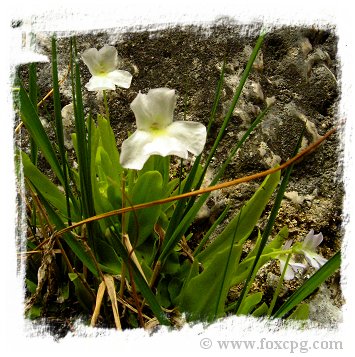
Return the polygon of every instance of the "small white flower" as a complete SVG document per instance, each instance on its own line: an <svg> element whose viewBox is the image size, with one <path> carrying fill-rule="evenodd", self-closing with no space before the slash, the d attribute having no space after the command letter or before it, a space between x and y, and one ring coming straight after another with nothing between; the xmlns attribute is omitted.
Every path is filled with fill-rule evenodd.
<svg viewBox="0 0 355 357"><path fill-rule="evenodd" d="M206 129L204 125L200 123L188 121L177 121L173 122L173 114L176 103L176 97L175 90L171 90L167 88L158 88L149 90L148 94L138 94L131 104L131 108L135 114L137 127L136 132L123 142L120 160L121 165L126 168L140 170L151 155L158 155L162 156L175 155L185 159L188 159L188 151L198 156L202 151L206 141Z"/></svg>
<svg viewBox="0 0 355 357"><path fill-rule="evenodd" d="M327 262L327 259L316 253L316 249L321 243L323 239L323 237L322 233L315 235L313 230L312 228L305 238L300 249L300 252L303 253L308 263L317 270Z"/></svg>
<svg viewBox="0 0 355 357"><path fill-rule="evenodd" d="M72 126L73 123L75 119L74 116L74 108L73 103L70 103L62 108L61 112L62 118L63 126L67 128L68 127Z"/></svg>
<svg viewBox="0 0 355 357"><path fill-rule="evenodd" d="M106 45L98 51L96 48L91 48L84 51L82 58L84 62L88 67L92 77L85 86L89 91L110 90L115 90L115 86L126 88L130 87L132 76L129 72L122 70L118 70L119 60L115 47Z"/></svg>
<svg viewBox="0 0 355 357"><path fill-rule="evenodd" d="M306 267L304 264L295 262L291 257L288 262L288 263L284 277L284 280L291 280L295 277L295 273L300 272L298 271L303 271ZM280 264L280 271L282 275L283 270L284 270L287 258L286 254L278 256L278 257ZM292 240L287 240L282 248L283 250L287 250L290 248L292 244Z"/></svg>
<svg viewBox="0 0 355 357"><path fill-rule="evenodd" d="M65 147L69 150L73 148L73 144L71 138L71 129L73 128L75 119L74 114L74 110L73 103L70 103L62 108L61 112L62 118L64 137L64 143Z"/></svg>

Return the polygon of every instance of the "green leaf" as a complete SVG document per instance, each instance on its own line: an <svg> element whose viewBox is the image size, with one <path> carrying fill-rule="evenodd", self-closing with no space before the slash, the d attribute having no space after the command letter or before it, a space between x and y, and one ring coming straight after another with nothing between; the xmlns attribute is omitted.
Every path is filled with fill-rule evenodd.
<svg viewBox="0 0 355 357"><path fill-rule="evenodd" d="M127 231L133 246L138 246L142 244L153 231L154 226L158 219L162 208L158 205L148 208L131 212L129 216L128 230ZM139 177L133 188L129 202L133 205L153 201L162 198L162 177L160 173L156 171L147 172Z"/></svg>
<svg viewBox="0 0 355 357"><path fill-rule="evenodd" d="M118 256L115 251L113 247L102 239L98 238L96 244L96 248L97 260L99 261L100 265L105 272L115 275L117 275L121 273L122 260Z"/></svg>
<svg viewBox="0 0 355 357"><path fill-rule="evenodd" d="M238 315L246 315L250 314L253 309L254 309L256 305L260 303L263 295L261 292L260 292L249 295L245 298L239 310Z"/></svg>
<svg viewBox="0 0 355 357"><path fill-rule="evenodd" d="M296 320L308 320L309 318L309 304L307 304L303 303L305 304L300 304L295 310L287 319Z"/></svg>
<svg viewBox="0 0 355 357"><path fill-rule="evenodd" d="M157 292L156 296L157 300L160 304L162 306L165 308L168 308L171 304L170 295L168 289L168 287L170 279L166 278L162 278L159 282L157 288Z"/></svg>
<svg viewBox="0 0 355 357"><path fill-rule="evenodd" d="M258 317L266 316L268 312L268 305L264 302L263 301L262 305L255 309L253 313L252 312L252 316L257 318Z"/></svg>
<svg viewBox="0 0 355 357"><path fill-rule="evenodd" d="M280 172L267 176L262 184L252 197L242 208L236 216L231 221L217 238L204 250L197 256L206 268L209 264L210 265L216 252L226 249L224 248L230 244L229 236L233 235L237 227L235 243L241 243L245 241L251 233L266 206L280 179Z"/></svg>
<svg viewBox="0 0 355 357"><path fill-rule="evenodd" d="M30 280L29 279L25 279L26 286L29 292L33 294L35 293L37 288L37 284L36 284Z"/></svg>
<svg viewBox="0 0 355 357"><path fill-rule="evenodd" d="M286 168L285 173L278 190L276 196L273 206L270 213L268 221L264 230L262 236L255 258L250 269L239 298L236 305L236 313L239 309L255 278L258 271L259 265L259 260L262 254L267 243L268 238L271 233L273 227L285 192L287 187L288 183L294 164L292 164ZM298 141L294 150L294 156L298 151L301 144L305 128L304 127L298 139Z"/></svg>
<svg viewBox="0 0 355 357"><path fill-rule="evenodd" d="M242 250L240 246L234 246L231 250L229 246L224 251L217 251L213 257L210 264L199 274L191 277L184 286L179 299L179 305L182 311L187 313L187 317L188 321L199 320L203 320L212 321L217 318L222 317L224 313L224 306L233 272L233 269L229 269L229 262L234 262L239 259ZM192 268L196 273L196 264L199 264L196 258Z"/></svg>
<svg viewBox="0 0 355 357"><path fill-rule="evenodd" d="M120 164L119 155L116 142L115 136L111 127L109 121L100 115L99 114L97 119L98 123L98 132L100 136L100 145L103 149L107 156L105 168L105 175L111 178L115 182L120 182L123 169Z"/></svg>
<svg viewBox="0 0 355 357"><path fill-rule="evenodd" d="M173 276L169 281L168 290L170 298L170 299L174 305L177 305L179 295L183 286L183 280L184 279Z"/></svg>
<svg viewBox="0 0 355 357"><path fill-rule="evenodd" d="M41 317L42 307L35 305L34 305L27 311L26 316L26 317L32 320L39 319L37 318Z"/></svg>
<svg viewBox="0 0 355 357"><path fill-rule="evenodd" d="M64 184L64 188L66 195L66 202L68 221L71 222L71 210L69 198L71 197L72 193L71 194L68 178L68 172L66 156L66 149L64 143L63 120L62 122L61 108L59 86L58 78L57 57L57 51L56 40L54 36L52 38L52 72L53 94L54 114L55 118L56 138L61 160Z"/></svg>
<svg viewBox="0 0 355 357"><path fill-rule="evenodd" d="M314 274L301 286L288 298L285 302L272 316L279 318L283 316L287 313L298 304L306 298L316 289L328 278L333 274L340 268L341 260L341 254L339 250L333 257L329 260Z"/></svg>

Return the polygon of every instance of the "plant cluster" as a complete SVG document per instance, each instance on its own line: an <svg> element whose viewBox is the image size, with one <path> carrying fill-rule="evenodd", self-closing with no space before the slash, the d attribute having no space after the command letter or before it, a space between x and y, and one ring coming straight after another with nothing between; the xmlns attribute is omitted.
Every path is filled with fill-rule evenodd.
<svg viewBox="0 0 355 357"><path fill-rule="evenodd" d="M292 159L280 166L255 175L220 184L227 166L253 130L263 119L269 107L261 112L238 143L233 143L228 157L215 174L209 186L202 188L207 170L227 127L265 35L260 34L230 106L210 151L203 156L206 139L210 135L223 85L224 71L222 67L208 126L192 121L173 121L177 95L172 88L152 88L145 94L140 92L130 105L136 119L136 132L127 135L119 150L111 125L107 96L112 89L130 87L132 76L129 72L119 69L120 61L115 47L106 45L99 50L90 47L78 57L75 38L71 39L70 77L72 90L72 103L62 108L58 75L56 38L52 38L52 67L54 118L56 141L51 141L38 115L36 65L30 63L28 89L19 79L16 100L18 114L31 139L29 153L17 149L18 176L25 181L28 227L26 277L27 298L26 315L32 318L44 316L46 311L73 301L79 312L89 317L92 327L104 319L106 325L118 328L147 327L157 325L177 325L179 320L212 322L227 315L248 315L305 319L308 315L308 305L301 302L340 267L340 252L327 261L315 251L323 238L322 233L315 234L312 229L302 242L293 244L288 238L287 225L274 235L273 227L293 166L298 159L320 144L332 131L299 154L302 133ZM193 251L188 242L194 237L190 228L211 191L261 177L265 178L254 194L217 234L216 229L234 208L227 206L205 234ZM271 303L265 303L262 292L249 291L260 269L271 260L279 261L280 278ZM316 272L282 304L276 305L282 284L303 272L308 264ZM101 92L105 111L95 117L85 114L82 90ZM267 224L262 232L255 228L267 205L273 203ZM83 90L79 63L81 59L87 65L92 76ZM49 165L56 181L52 180L43 173L38 162L39 151ZM171 175L170 155L181 157L180 175ZM245 255L245 244L254 232L258 234L254 248ZM232 302L228 297L229 290L238 284L241 288L238 298ZM194 156L194 161L186 175L182 175L184 161ZM66 150L68 143L75 149L75 163L70 159ZM76 131L68 136L65 129L72 122Z"/></svg>

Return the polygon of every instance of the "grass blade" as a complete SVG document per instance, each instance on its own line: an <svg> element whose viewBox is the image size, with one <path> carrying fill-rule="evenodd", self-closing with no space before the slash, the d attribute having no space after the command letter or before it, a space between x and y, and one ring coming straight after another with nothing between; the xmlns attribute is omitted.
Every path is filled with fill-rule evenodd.
<svg viewBox="0 0 355 357"><path fill-rule="evenodd" d="M36 63L33 63L29 64L29 97L31 101L36 112L37 113L38 90L37 85L37 67ZM35 166L37 164L38 148L33 138L31 136L30 141L31 160Z"/></svg>
<svg viewBox="0 0 355 357"><path fill-rule="evenodd" d="M227 114L226 115L223 122L213 146L206 160L203 172L201 175L199 185L194 189L198 189L202 183L205 175L207 171L209 165L224 135L224 133L229 123L236 105L238 101L243 88L252 68L252 66L255 60L263 42L266 33L262 33L258 38L251 55L249 59L238 86Z"/></svg>
<svg viewBox="0 0 355 357"><path fill-rule="evenodd" d="M20 115L23 122L31 137L35 142L38 147L41 151L44 156L62 185L64 185L64 178L61 166L58 160L54 149L45 131L37 113L37 111L24 88L22 82L20 82L19 99L21 104L20 111Z"/></svg>
<svg viewBox="0 0 355 357"><path fill-rule="evenodd" d="M61 107L59 89L58 75L57 60L57 52L56 41L55 37L52 37L52 68L53 90L53 98L55 119L55 123L57 140L62 166L64 185L66 200L67 215L68 219L68 224L71 225L71 215L69 198L71 195L68 179L67 163L66 158L65 152L63 126L61 112Z"/></svg>
<svg viewBox="0 0 355 357"><path fill-rule="evenodd" d="M263 232L261 242L254 261L247 278L240 296L237 302L235 311L238 315L238 311L245 297L248 292L257 272L257 268L259 260L266 245L267 241L272 229L276 219L285 192L287 187L288 183L294 164L292 164L287 168L276 196L275 201L273 206L266 226ZM294 153L295 156L300 146L304 131L303 129L296 146Z"/></svg>

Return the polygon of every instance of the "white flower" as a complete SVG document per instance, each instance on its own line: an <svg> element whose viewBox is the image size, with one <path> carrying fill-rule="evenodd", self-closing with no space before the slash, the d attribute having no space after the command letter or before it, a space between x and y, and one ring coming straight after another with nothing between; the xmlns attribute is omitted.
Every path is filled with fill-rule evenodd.
<svg viewBox="0 0 355 357"><path fill-rule="evenodd" d="M62 118L63 127L64 139L64 143L65 147L69 150L73 148L73 145L71 137L71 129L73 128L75 120L73 103L70 103L62 108L61 112Z"/></svg>
<svg viewBox="0 0 355 357"><path fill-rule="evenodd" d="M74 108L73 103L70 103L62 108L61 112L63 125L66 128L72 126L74 119L75 121L74 112Z"/></svg>
<svg viewBox="0 0 355 357"><path fill-rule="evenodd" d="M96 48L91 48L84 51L82 58L84 62L88 67L92 77L85 86L89 91L110 90L115 90L115 86L126 88L130 87L132 76L129 72L122 70L118 70L119 60L115 47L106 45L98 51Z"/></svg>
<svg viewBox="0 0 355 357"><path fill-rule="evenodd" d="M323 239L323 237L322 233L315 235L313 230L312 228L305 238L300 249L300 251L305 257L308 263L317 270L327 262L327 259L323 258L323 257L316 253L316 249L321 243Z"/></svg>
<svg viewBox="0 0 355 357"><path fill-rule="evenodd" d="M304 264L295 262L291 257L288 262L288 263L284 277L284 280L291 280L295 277L295 273L296 273L305 269L306 267ZM278 256L278 257L280 264L280 269L282 275L283 270L284 270L287 258L286 254ZM287 250L291 247L292 243L292 240L287 240L282 248L283 250Z"/></svg>
<svg viewBox="0 0 355 357"><path fill-rule="evenodd" d="M185 159L188 159L188 151L198 156L203 150L206 140L206 129L204 125L200 123L188 121L177 121L173 122L173 113L176 103L176 97L175 90L171 90L167 88L158 88L149 90L148 94L138 94L131 104L131 108L135 114L137 127L136 132L123 142L120 160L122 166L126 168L140 170L151 155L158 155L162 156L175 155Z"/></svg>

